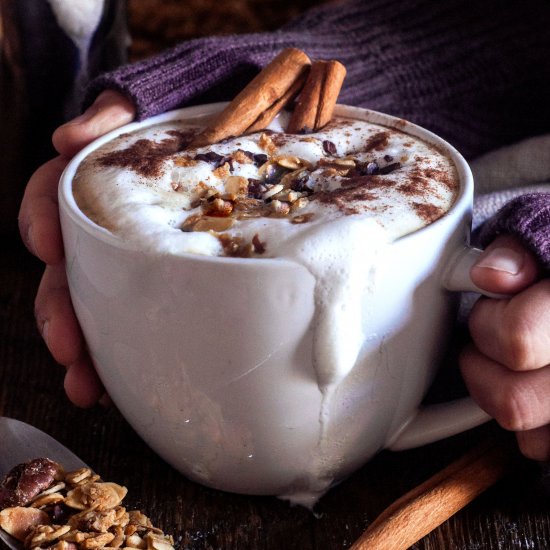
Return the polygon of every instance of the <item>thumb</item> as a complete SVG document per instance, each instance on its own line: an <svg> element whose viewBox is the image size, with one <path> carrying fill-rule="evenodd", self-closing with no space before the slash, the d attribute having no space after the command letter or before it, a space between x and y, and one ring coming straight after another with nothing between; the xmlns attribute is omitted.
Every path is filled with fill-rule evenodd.
<svg viewBox="0 0 550 550"><path fill-rule="evenodd" d="M533 284L539 277L539 267L536 259L532 253L523 245L519 239L510 235L503 235L496 238L485 250L471 269L470 274L473 282L480 288L489 292L503 294L514 294Z"/></svg>
<svg viewBox="0 0 550 550"><path fill-rule="evenodd" d="M102 135L132 121L134 118L136 109L131 100L120 93L113 90L105 90L98 96L93 104L80 116L64 124L55 130L52 137L53 145L62 156L72 157L86 145Z"/></svg>

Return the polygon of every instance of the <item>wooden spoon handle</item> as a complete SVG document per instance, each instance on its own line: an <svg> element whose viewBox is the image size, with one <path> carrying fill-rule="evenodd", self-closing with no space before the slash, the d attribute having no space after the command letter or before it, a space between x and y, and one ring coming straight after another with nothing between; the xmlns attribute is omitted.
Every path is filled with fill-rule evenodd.
<svg viewBox="0 0 550 550"><path fill-rule="evenodd" d="M437 527L512 470L518 459L518 452L501 441L491 440L476 447L400 498L383 511L353 545L350 550L405 550Z"/></svg>

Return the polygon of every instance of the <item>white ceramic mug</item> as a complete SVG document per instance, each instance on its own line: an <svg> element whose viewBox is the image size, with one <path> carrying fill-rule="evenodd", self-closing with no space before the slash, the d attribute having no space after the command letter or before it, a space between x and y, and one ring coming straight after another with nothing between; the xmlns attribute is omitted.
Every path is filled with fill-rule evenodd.
<svg viewBox="0 0 550 550"><path fill-rule="evenodd" d="M121 128L87 147L70 162L60 182L60 208L69 283L73 303L96 367L106 389L129 423L158 454L188 477L215 488L241 493L278 495L309 505L333 484L350 474L383 448L401 449L421 445L459 432L484 422L488 418L469 398L422 409L421 403L446 350L459 296L454 290L473 290L468 269L477 251L468 248L473 183L468 164L453 148L432 133L404 121L362 109L339 106L337 113L394 127L432 143L454 160L460 179L460 193L448 214L431 224L392 243L378 261L376 291L364 298L366 336L357 366L329 395L319 389L312 363L313 276L303 267L284 259L244 259L146 253L90 221L78 209L70 189L77 165L93 150L116 135L147 125L221 108L217 105L175 111Z"/></svg>

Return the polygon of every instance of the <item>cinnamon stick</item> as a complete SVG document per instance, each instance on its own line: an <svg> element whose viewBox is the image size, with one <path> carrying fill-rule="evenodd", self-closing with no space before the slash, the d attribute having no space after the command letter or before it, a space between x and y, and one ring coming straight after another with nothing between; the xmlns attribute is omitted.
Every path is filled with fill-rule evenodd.
<svg viewBox="0 0 550 550"><path fill-rule="evenodd" d="M293 48L287 48L274 58L225 108L215 119L212 125L196 136L190 146L197 147L215 143L232 136L236 136L265 128L282 108L294 97L304 82L311 63L310 59L303 51Z"/></svg>
<svg viewBox="0 0 550 550"><path fill-rule="evenodd" d="M437 527L512 470L518 459L517 450L492 440L475 448L396 501L381 513L349 550L405 550Z"/></svg>
<svg viewBox="0 0 550 550"><path fill-rule="evenodd" d="M333 60L326 61L321 60L313 63L303 89L299 96L287 129L288 133L305 133L319 130L329 122L332 117L339 93L346 74L346 69L340 62Z"/></svg>

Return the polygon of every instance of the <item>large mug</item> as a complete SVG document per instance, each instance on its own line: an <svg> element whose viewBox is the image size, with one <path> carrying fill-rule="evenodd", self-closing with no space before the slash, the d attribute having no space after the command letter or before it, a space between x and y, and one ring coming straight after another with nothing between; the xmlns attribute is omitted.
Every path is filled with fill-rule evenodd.
<svg viewBox="0 0 550 550"><path fill-rule="evenodd" d="M489 419L469 398L426 407L420 405L443 358L456 315L460 290L476 290L469 278L469 267L478 252L468 247L473 189L472 173L462 156L441 138L411 123L369 110L338 105L336 113L396 128L430 143L453 159L461 185L458 195L450 210L437 221L386 246L376 263L376 287L361 297L365 338L356 364L349 374L329 388L319 384L312 361L315 278L300 264L281 258L250 259L163 254L145 250L94 224L79 210L72 193L72 180L79 163L92 151L115 136L160 122L215 112L221 108L219 104L175 111L118 129L85 148L70 162L60 181L59 200L69 286L75 309L96 369L114 403L137 432L165 460L193 480L218 489L241 493L274 495L310 505L331 486L349 475L382 449L405 449L459 433Z"/></svg>

